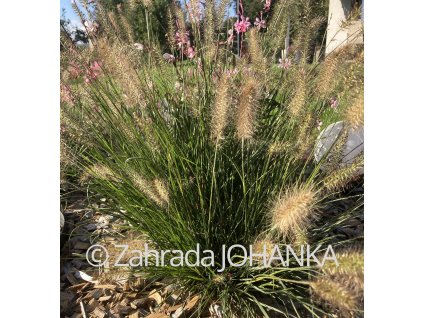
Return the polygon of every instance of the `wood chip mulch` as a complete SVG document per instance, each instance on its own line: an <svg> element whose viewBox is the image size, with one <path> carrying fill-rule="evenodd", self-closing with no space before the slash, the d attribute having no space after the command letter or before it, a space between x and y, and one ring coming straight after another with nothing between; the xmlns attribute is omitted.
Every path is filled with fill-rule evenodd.
<svg viewBox="0 0 423 318"><path fill-rule="evenodd" d="M128 240L134 241L134 235L127 233L122 234L122 228L123 222L110 217L106 217L98 211L104 207L105 199L101 199L99 203L89 204L83 194L71 197L71 204L66 204L62 211L66 222L61 232L60 292L60 316L66 318L104 318L108 317L125 318L136 318L140 317L157 318L174 317L172 318L188 317L195 309L199 301L199 296L194 296L182 302L171 285L146 279L139 275L124 269L113 270L112 268L96 268L90 265L85 258L85 253L91 245L99 242L111 246L115 244L127 244ZM208 317L218 317L219 315L212 315Z"/></svg>

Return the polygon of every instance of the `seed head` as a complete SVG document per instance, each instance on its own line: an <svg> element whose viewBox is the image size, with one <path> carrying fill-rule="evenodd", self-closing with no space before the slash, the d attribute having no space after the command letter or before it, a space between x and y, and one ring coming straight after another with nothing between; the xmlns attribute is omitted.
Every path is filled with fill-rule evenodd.
<svg viewBox="0 0 423 318"><path fill-rule="evenodd" d="M212 140L215 142L219 142L223 137L225 126L226 128L228 114L229 104L229 76L226 74L224 74L217 85L215 102L212 114L211 123L212 132L211 133Z"/></svg>
<svg viewBox="0 0 423 318"><path fill-rule="evenodd" d="M354 102L346 111L345 117L348 124L352 129L358 129L358 128L363 126L364 124L364 95L362 91L359 96L354 100Z"/></svg>
<svg viewBox="0 0 423 318"><path fill-rule="evenodd" d="M358 310L360 306L361 295L360 291L353 288L350 285L347 281L343 280L332 279L331 277L322 277L311 283L311 288L314 295L323 303L328 307L338 310L343 317L345 317L352 312Z"/></svg>
<svg viewBox="0 0 423 318"><path fill-rule="evenodd" d="M302 186L295 186L288 190L281 193L274 203L271 211L272 223L272 228L276 229L285 237L289 235L294 237L298 230L303 231L309 227L311 221L316 217L315 210L318 199L317 191L311 185L304 185Z"/></svg>
<svg viewBox="0 0 423 318"><path fill-rule="evenodd" d="M236 118L236 125L237 137L240 139L248 139L252 138L254 131L254 126L256 102L256 82L250 79L244 85L242 89Z"/></svg>
<svg viewBox="0 0 423 318"><path fill-rule="evenodd" d="M288 109L290 113L290 114L293 118L297 118L301 113L305 105L307 93L306 88L305 73L300 71L297 76L295 83L296 85L293 97L288 105Z"/></svg>
<svg viewBox="0 0 423 318"><path fill-rule="evenodd" d="M364 166L364 158L362 154L351 164L337 169L331 172L323 181L323 186L329 191L341 190L357 177Z"/></svg>

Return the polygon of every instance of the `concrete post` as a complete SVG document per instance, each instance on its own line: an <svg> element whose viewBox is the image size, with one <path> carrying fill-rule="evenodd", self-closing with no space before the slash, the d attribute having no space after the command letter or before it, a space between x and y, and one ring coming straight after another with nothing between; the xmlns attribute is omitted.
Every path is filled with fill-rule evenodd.
<svg viewBox="0 0 423 318"><path fill-rule="evenodd" d="M342 45L347 43L348 33L346 29L341 28L342 22L346 20L348 15L351 10L351 0L330 0L329 7L329 12L327 33L326 44L326 49L325 51L326 55L330 53L334 50Z"/></svg>

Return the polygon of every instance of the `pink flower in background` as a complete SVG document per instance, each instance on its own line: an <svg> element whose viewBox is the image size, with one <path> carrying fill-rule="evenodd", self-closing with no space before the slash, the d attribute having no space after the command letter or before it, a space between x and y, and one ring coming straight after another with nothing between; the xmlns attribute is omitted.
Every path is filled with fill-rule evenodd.
<svg viewBox="0 0 423 318"><path fill-rule="evenodd" d="M85 20L84 25L88 33L92 34L96 33L99 27L99 26L96 22L92 22L86 21Z"/></svg>
<svg viewBox="0 0 423 318"><path fill-rule="evenodd" d="M264 11L267 12L271 9L270 8L272 0L265 0Z"/></svg>
<svg viewBox="0 0 423 318"><path fill-rule="evenodd" d="M88 83L92 82L92 81L97 79L101 72L101 65L98 61L94 61L90 66L85 76L85 82Z"/></svg>
<svg viewBox="0 0 423 318"><path fill-rule="evenodd" d="M266 28L266 21L257 17L256 18L256 19L254 23L255 26L259 28L257 29Z"/></svg>
<svg viewBox="0 0 423 318"><path fill-rule="evenodd" d="M323 123L321 120L317 120L316 125L317 123L317 129L320 130Z"/></svg>
<svg viewBox="0 0 423 318"><path fill-rule="evenodd" d="M241 22L239 19L234 25L234 27L238 34L239 33L244 33L247 31L251 24L248 17L241 16Z"/></svg>
<svg viewBox="0 0 423 318"><path fill-rule="evenodd" d="M172 63L175 61L175 56L171 55L173 54L166 53L162 55L164 56L162 57L167 61L165 62Z"/></svg>
<svg viewBox="0 0 423 318"><path fill-rule="evenodd" d="M195 51L193 47L189 46L191 47L188 47L187 52L186 54L189 59L193 59L195 55Z"/></svg>
<svg viewBox="0 0 423 318"><path fill-rule="evenodd" d="M256 17L254 24L259 30L262 28L266 28L266 22L262 17L263 13L261 11L260 13L260 18L258 17Z"/></svg>
<svg viewBox="0 0 423 318"><path fill-rule="evenodd" d="M73 101L72 94L70 89L67 85L61 84L60 87L60 101L68 103L70 103Z"/></svg>
<svg viewBox="0 0 423 318"><path fill-rule="evenodd" d="M333 109L337 109L338 105L338 100L335 98L331 98L329 102L330 103L330 107Z"/></svg>
<svg viewBox="0 0 423 318"><path fill-rule="evenodd" d="M98 61L94 61L92 65L91 66L91 70L96 73L99 73L101 70L101 65Z"/></svg>
<svg viewBox="0 0 423 318"><path fill-rule="evenodd" d="M226 70L226 74L230 76L236 76L239 72L237 68L232 69Z"/></svg>
<svg viewBox="0 0 423 318"><path fill-rule="evenodd" d="M189 44L189 33L187 32L183 33L177 32L175 34L175 40L178 47L181 48L186 44Z"/></svg>
<svg viewBox="0 0 423 318"><path fill-rule="evenodd" d="M279 59L279 67L285 69L285 70L289 69L292 65L292 63L290 59L288 58L284 58L286 59Z"/></svg>
<svg viewBox="0 0 423 318"><path fill-rule="evenodd" d="M80 67L78 65L74 64L71 62L69 65L68 69L70 76L70 77L74 79L79 77L81 75L82 71Z"/></svg>

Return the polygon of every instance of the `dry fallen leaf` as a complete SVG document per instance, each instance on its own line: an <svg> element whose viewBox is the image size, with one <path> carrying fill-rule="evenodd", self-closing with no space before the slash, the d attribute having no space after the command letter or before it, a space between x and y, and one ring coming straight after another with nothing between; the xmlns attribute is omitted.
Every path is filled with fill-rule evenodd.
<svg viewBox="0 0 423 318"><path fill-rule="evenodd" d="M171 316L173 318L177 318L181 317L184 313L184 309L182 306L178 308Z"/></svg>
<svg viewBox="0 0 423 318"><path fill-rule="evenodd" d="M106 313L104 309L100 307L97 307L93 312L94 315L98 318L104 318L106 315Z"/></svg>
<svg viewBox="0 0 423 318"><path fill-rule="evenodd" d="M102 297L101 297L98 299L100 302L107 301L112 297L110 296L104 296Z"/></svg>
<svg viewBox="0 0 423 318"><path fill-rule="evenodd" d="M163 298L162 297L156 289L155 289L151 291L148 296L149 299L154 299L159 306L163 301Z"/></svg>
<svg viewBox="0 0 423 318"><path fill-rule="evenodd" d="M75 273L75 277L82 279L89 282L96 283L98 282L91 276L82 271L78 271Z"/></svg>
<svg viewBox="0 0 423 318"><path fill-rule="evenodd" d="M189 300L187 304L184 307L184 309L188 312L190 312L197 304L200 298L197 294L196 296L195 296Z"/></svg>
<svg viewBox="0 0 423 318"><path fill-rule="evenodd" d="M145 317L148 318L168 318L168 316L166 314L162 313L153 313Z"/></svg>

